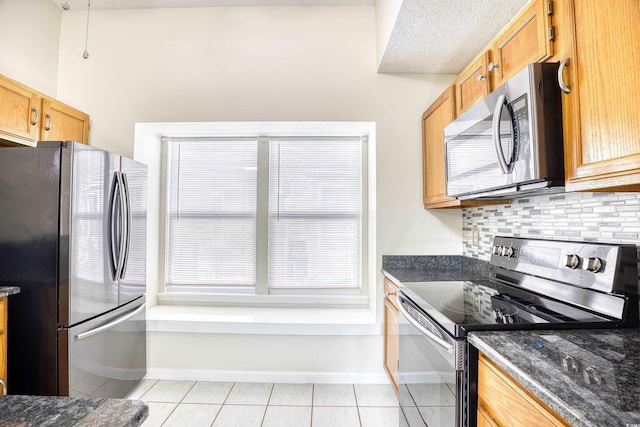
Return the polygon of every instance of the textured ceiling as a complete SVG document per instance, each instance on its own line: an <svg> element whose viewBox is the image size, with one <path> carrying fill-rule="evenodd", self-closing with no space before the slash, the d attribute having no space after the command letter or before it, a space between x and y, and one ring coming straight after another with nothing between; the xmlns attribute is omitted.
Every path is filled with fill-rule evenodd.
<svg viewBox="0 0 640 427"><path fill-rule="evenodd" d="M378 69L379 73L434 73L457 74L529 0L403 0ZM193 7L247 6L375 6L375 0L91 0L91 10L109 9L166 8ZM86 10L88 0L66 0L71 10ZM60 8L64 0L49 0Z"/></svg>
<svg viewBox="0 0 640 427"><path fill-rule="evenodd" d="M528 0L404 0L401 7L379 67L380 73L459 73L499 31L503 26L521 10Z"/></svg>

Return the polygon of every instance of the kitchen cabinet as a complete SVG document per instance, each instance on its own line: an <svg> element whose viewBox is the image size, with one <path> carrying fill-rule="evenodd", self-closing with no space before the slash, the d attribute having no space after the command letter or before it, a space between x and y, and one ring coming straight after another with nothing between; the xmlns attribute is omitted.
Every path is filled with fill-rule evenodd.
<svg viewBox="0 0 640 427"><path fill-rule="evenodd" d="M487 48L478 55L460 74L455 82L457 107L456 113L459 115L485 96L498 87L528 64L542 61L549 57L553 54L553 42L555 38L555 28L551 24L551 18L553 14L553 3L548 0L533 0L494 38Z"/></svg>
<svg viewBox="0 0 640 427"><path fill-rule="evenodd" d="M5 296L0 298L0 380L4 381L4 384L6 384L7 378L7 330L8 308L7 306L9 297ZM0 384L0 394L2 394L2 388Z"/></svg>
<svg viewBox="0 0 640 427"><path fill-rule="evenodd" d="M455 82L456 104L456 115L459 115L490 93L491 89L490 80L488 74L489 52L484 51L466 67L459 75Z"/></svg>
<svg viewBox="0 0 640 427"><path fill-rule="evenodd" d="M43 98L42 103L42 108L43 120L41 126L41 140L49 141L64 140L68 140L80 142L88 145L89 135L89 116L82 112L50 98Z"/></svg>
<svg viewBox="0 0 640 427"><path fill-rule="evenodd" d="M40 97L36 92L25 86L19 83L0 75L0 138L23 144L34 145L34 141L39 137Z"/></svg>
<svg viewBox="0 0 640 427"><path fill-rule="evenodd" d="M531 426L569 426L570 424L559 415L522 386L483 354L479 352L477 389L478 397L478 426L504 427Z"/></svg>
<svg viewBox="0 0 640 427"><path fill-rule="evenodd" d="M640 191L640 122L638 116L640 93L640 78L637 71L640 63L640 3L636 0L620 0L615 2L615 7L608 3L595 0L555 0L570 11L563 21L561 31L571 34L573 43L568 47L561 69L562 79L567 87L563 89L563 126L564 130L566 189L570 191Z"/></svg>
<svg viewBox="0 0 640 427"><path fill-rule="evenodd" d="M399 313L396 301L398 290L397 286L386 277L384 280L384 291L385 295L384 302L384 344L383 367L397 396L398 393L399 370L398 368L399 358Z"/></svg>
<svg viewBox="0 0 640 427"><path fill-rule="evenodd" d="M12 145L16 144L34 146L38 140L71 140L89 144L89 115L64 104L0 74L0 139L0 143Z"/></svg>
<svg viewBox="0 0 640 427"><path fill-rule="evenodd" d="M462 204L454 197L447 197L446 192L446 181L444 139L444 127L455 119L455 109L454 86L449 86L424 113L422 117L423 189L423 202L425 208L458 207Z"/></svg>

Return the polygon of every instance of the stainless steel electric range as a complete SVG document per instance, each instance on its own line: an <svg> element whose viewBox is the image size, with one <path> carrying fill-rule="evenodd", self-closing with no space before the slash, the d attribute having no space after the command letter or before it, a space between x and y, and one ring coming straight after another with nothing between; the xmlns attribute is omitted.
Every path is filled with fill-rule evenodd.
<svg viewBox="0 0 640 427"><path fill-rule="evenodd" d="M400 314L400 426L476 426L477 351L467 343L466 335L472 331L534 329L614 328L639 327L639 299L637 247L624 245L527 239L495 236L491 259L496 275L489 280L428 282L403 282L397 298ZM439 374L434 376L433 347L444 357L446 370L438 369Z"/></svg>

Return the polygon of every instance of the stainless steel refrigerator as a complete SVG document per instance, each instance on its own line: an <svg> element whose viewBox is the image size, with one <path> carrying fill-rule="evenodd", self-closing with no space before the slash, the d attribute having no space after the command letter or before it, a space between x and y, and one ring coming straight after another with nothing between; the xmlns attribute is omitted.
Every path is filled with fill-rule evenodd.
<svg viewBox="0 0 640 427"><path fill-rule="evenodd" d="M8 363L7 380L9 394L114 397L123 397L146 372L145 290L146 286L146 228L147 166L130 159L92 147L72 142L39 142L37 147L0 147L0 283L20 286L22 292L10 297L8 320Z"/></svg>

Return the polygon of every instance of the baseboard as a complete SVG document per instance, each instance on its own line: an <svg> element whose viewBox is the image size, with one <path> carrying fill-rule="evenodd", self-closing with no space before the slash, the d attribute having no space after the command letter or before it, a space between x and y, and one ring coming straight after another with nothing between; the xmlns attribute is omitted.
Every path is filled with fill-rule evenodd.
<svg viewBox="0 0 640 427"><path fill-rule="evenodd" d="M381 368L380 373L352 373L330 372L285 372L263 371L227 371L205 370L175 369L158 369L148 368L145 378L152 379L179 380L204 381L243 382L292 383L313 383L336 384L388 384L388 378Z"/></svg>

